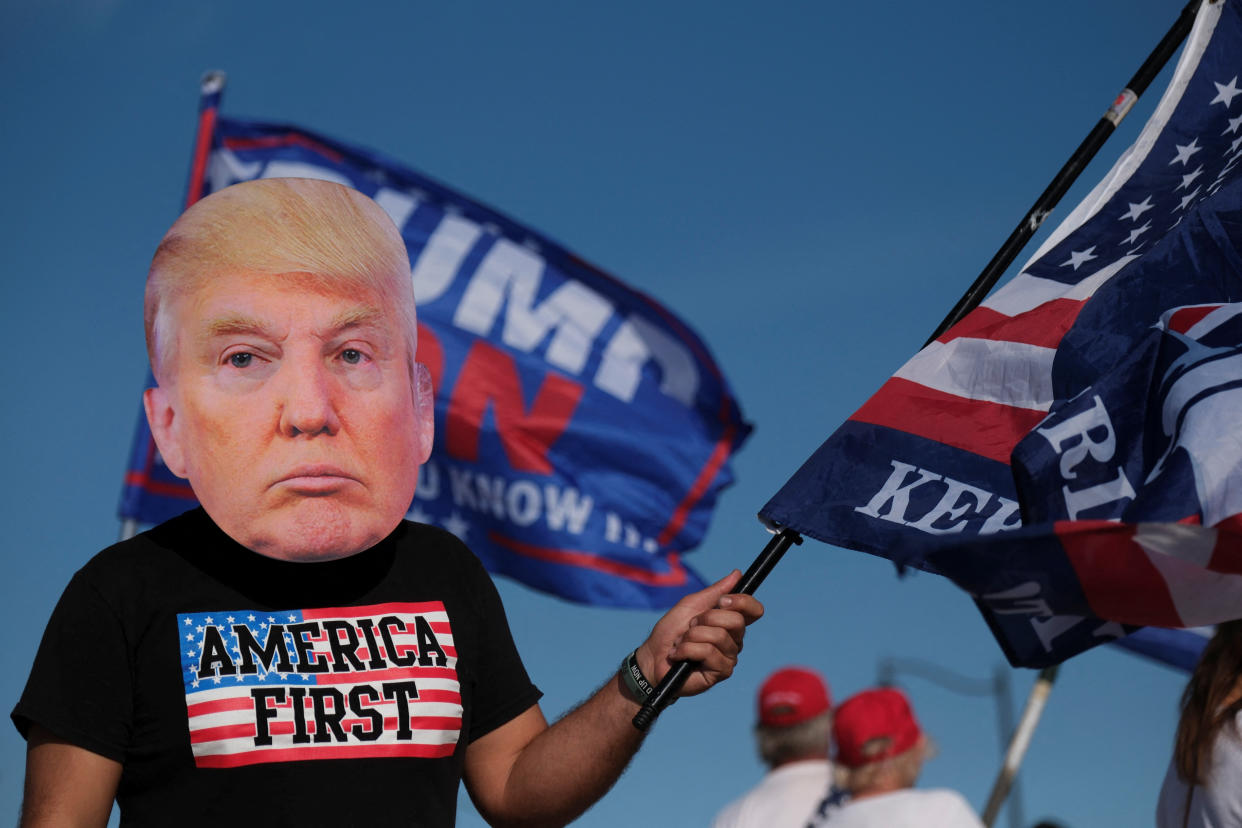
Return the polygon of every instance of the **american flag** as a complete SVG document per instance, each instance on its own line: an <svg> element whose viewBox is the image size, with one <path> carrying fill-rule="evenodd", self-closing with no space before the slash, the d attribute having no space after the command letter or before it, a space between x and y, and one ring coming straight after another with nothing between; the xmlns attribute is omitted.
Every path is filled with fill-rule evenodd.
<svg viewBox="0 0 1242 828"><path fill-rule="evenodd" d="M444 757L452 754L460 736L462 707L451 624L441 601L305 610L235 610L183 613L177 618L190 738L197 767L230 767L267 762L368 757Z"/></svg>
<svg viewBox="0 0 1242 828"><path fill-rule="evenodd" d="M1242 457L1231 436L1242 430L1242 410L1225 394L1242 381L1242 364L1220 360L1242 347L1234 303L1242 297L1242 2L1203 3L1170 85L1136 142L1012 280L899 369L805 464L760 513L767 522L949 576L975 597L1012 663L1040 667L1149 623L1176 626L1211 623L1242 614L1242 558L1238 554L1241 504L1224 495L1242 485ZM1176 394L1177 381L1195 352L1214 361L1212 417L1200 399Z"/></svg>

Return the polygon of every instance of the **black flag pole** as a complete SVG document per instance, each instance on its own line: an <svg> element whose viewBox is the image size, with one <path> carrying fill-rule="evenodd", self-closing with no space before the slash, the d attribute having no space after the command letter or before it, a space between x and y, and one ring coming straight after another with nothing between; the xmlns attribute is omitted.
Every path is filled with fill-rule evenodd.
<svg viewBox="0 0 1242 828"><path fill-rule="evenodd" d="M763 550L743 575L735 590L737 594L752 595L768 574L776 565L790 546L803 543L799 533L785 528L772 537ZM657 686L652 695L632 720L634 727L644 732L664 708L673 701L682 686L698 663L683 661L674 665Z"/></svg>
<svg viewBox="0 0 1242 828"><path fill-rule="evenodd" d="M977 306L1001 277L1122 120L1188 35L1203 0L1190 0L1175 22L1037 200L974 282L936 329L925 345L930 344Z"/></svg>
<svg viewBox="0 0 1242 828"><path fill-rule="evenodd" d="M977 306L1001 277L1050 213L1185 39L1204 0L1190 0L1174 23L1038 199L977 278L938 326L924 347L935 340ZM740 594L752 595L791 545L802 543L801 534L789 528L780 528L744 574L735 591ZM650 698L633 718L633 727L645 732L658 715L673 700L695 666L695 662L679 662L663 678ZM1051 672L1047 677L1049 685L1056 672ZM1221 0L1206 0L1213 4Z"/></svg>

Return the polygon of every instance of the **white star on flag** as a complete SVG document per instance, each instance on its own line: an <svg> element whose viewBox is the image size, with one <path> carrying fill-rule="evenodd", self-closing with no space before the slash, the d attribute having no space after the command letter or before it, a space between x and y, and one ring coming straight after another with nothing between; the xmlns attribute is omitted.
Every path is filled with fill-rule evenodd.
<svg viewBox="0 0 1242 828"><path fill-rule="evenodd" d="M1242 115L1228 120L1229 126L1222 134L1230 134L1238 130L1239 126L1242 126Z"/></svg>
<svg viewBox="0 0 1242 828"><path fill-rule="evenodd" d="M1178 209L1185 209L1195 197L1199 194L1201 187L1196 187L1196 189L1183 198L1180 203Z"/></svg>
<svg viewBox="0 0 1242 828"><path fill-rule="evenodd" d="M1190 157L1202 148L1198 145L1197 138L1194 138L1190 144L1186 145L1176 145L1177 153L1173 160L1169 162L1171 164L1179 163L1186 165Z"/></svg>
<svg viewBox="0 0 1242 828"><path fill-rule="evenodd" d="M1149 194L1142 202L1136 203L1128 203L1129 211L1120 217L1123 218L1128 218L1136 222L1142 214L1148 210L1152 209L1154 205L1151 202L1151 197Z"/></svg>
<svg viewBox="0 0 1242 828"><path fill-rule="evenodd" d="M1095 246L1093 246L1083 251L1072 251L1070 259L1060 265L1063 266L1071 266L1075 271L1083 264L1098 257L1094 254Z"/></svg>
<svg viewBox="0 0 1242 828"><path fill-rule="evenodd" d="M1202 165L1191 173L1186 174L1182 178L1182 182L1174 191L1187 187L1197 178L1202 174L1203 169Z"/></svg>
<svg viewBox="0 0 1242 828"><path fill-rule="evenodd" d="M1145 232L1150 229L1151 225L1150 221L1147 221L1142 227L1132 230L1125 243L1128 244L1133 244L1138 238L1141 235Z"/></svg>
<svg viewBox="0 0 1242 828"><path fill-rule="evenodd" d="M1224 103L1227 108L1231 105L1232 99L1239 94L1242 94L1242 89L1236 86L1238 78L1236 75L1226 86L1219 83L1214 83L1218 91L1217 96L1210 101L1210 104L1220 103Z"/></svg>

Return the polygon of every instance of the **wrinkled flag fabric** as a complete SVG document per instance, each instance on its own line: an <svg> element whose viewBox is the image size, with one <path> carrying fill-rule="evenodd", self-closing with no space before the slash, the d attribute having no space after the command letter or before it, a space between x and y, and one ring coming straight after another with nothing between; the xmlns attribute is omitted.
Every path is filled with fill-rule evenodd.
<svg viewBox="0 0 1242 828"><path fill-rule="evenodd" d="M1148 624L1188 628L1242 616L1242 85L1242 3L1204 3L1167 91L1137 141L1014 278L898 370L793 476L759 513L767 523L949 577L974 597L1012 664L1043 667Z"/></svg>
<svg viewBox="0 0 1242 828"><path fill-rule="evenodd" d="M218 118L203 181L204 195L239 181L265 177L305 177L339 181L375 199L396 222L408 247L419 316L418 359L430 368L436 392L436 445L422 471L409 518L442 526L465 540L490 570L570 600L608 606L664 608L704 583L680 558L702 540L719 493L733 480L728 460L750 432L722 372L699 337L670 311L581 259L544 235L390 159L297 127ZM162 466L144 419L140 418L121 502L120 516L154 524L196 505L190 487Z"/></svg>

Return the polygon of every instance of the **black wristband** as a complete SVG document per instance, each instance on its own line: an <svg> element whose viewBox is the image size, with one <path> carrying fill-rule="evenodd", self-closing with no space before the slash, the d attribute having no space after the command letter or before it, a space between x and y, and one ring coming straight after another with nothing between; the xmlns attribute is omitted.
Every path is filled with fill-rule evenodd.
<svg viewBox="0 0 1242 828"><path fill-rule="evenodd" d="M637 662L635 649L621 663L620 673L623 683L632 699L640 705L645 704L654 692L654 686L642 672Z"/></svg>

